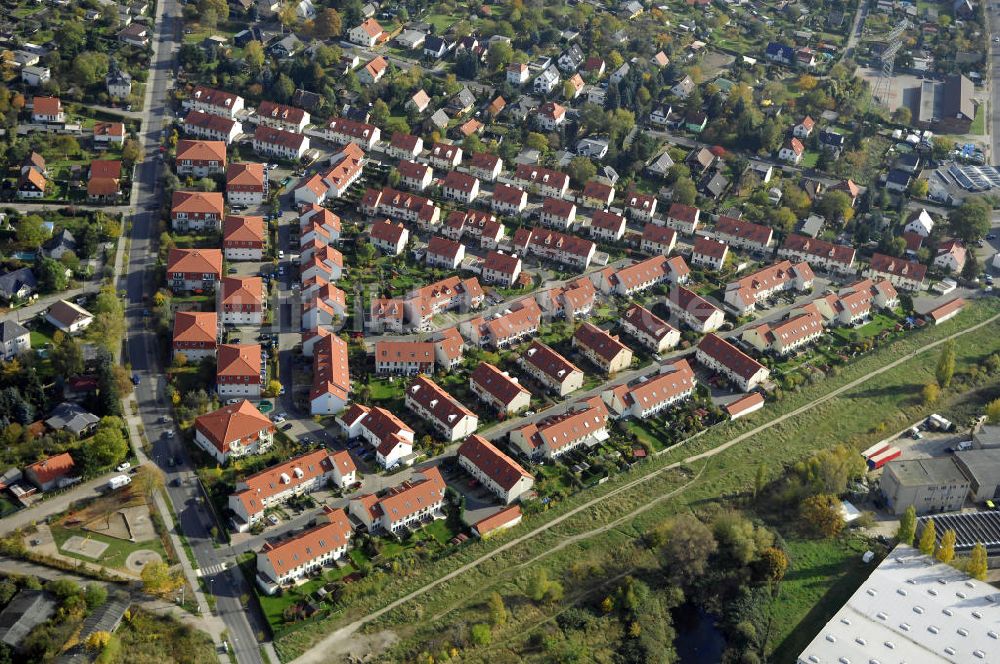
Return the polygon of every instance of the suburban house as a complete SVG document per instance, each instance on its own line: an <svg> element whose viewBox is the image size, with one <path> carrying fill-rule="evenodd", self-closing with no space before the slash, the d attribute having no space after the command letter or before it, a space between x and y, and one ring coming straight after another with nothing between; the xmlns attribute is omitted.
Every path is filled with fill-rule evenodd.
<svg viewBox="0 0 1000 664"><path fill-rule="evenodd" d="M191 135L206 139L223 141L228 145L233 143L243 132L242 123L234 119L197 110L192 110L185 116L183 128L185 133Z"/></svg>
<svg viewBox="0 0 1000 664"><path fill-rule="evenodd" d="M276 543L268 541L256 556L257 564L256 584L267 594L276 594L280 588L291 585L343 557L349 549L352 535L352 526L344 510L325 507L322 515L318 518L319 524L289 538Z"/></svg>
<svg viewBox="0 0 1000 664"><path fill-rule="evenodd" d="M616 193L614 187L598 180L590 180L585 183L582 192L582 198L584 206L595 209L604 209L612 204Z"/></svg>
<svg viewBox="0 0 1000 664"><path fill-rule="evenodd" d="M619 418L632 417L642 419L655 415L663 410L689 398L693 394L697 384L694 373L687 360L680 359L668 364L663 365L658 373L632 385L620 385L604 391L601 396L609 411Z"/></svg>
<svg viewBox="0 0 1000 664"><path fill-rule="evenodd" d="M173 230L180 232L194 230L218 230L221 226L224 214L224 201L222 192L180 191L174 191L172 195L170 218Z"/></svg>
<svg viewBox="0 0 1000 664"><path fill-rule="evenodd" d="M385 58L381 56L377 56L365 64L358 75L359 81L365 85L373 85L379 81L385 74L388 69L388 63Z"/></svg>
<svg viewBox="0 0 1000 664"><path fill-rule="evenodd" d="M494 188L491 200L491 209L497 213L509 215L519 215L526 209L527 203L527 193L523 190L519 188L501 183L497 183Z"/></svg>
<svg viewBox="0 0 1000 664"><path fill-rule="evenodd" d="M227 147L224 141L182 139L177 143L176 152L176 168L178 175L189 175L197 177L206 177L210 175L220 174L225 171L227 156Z"/></svg>
<svg viewBox="0 0 1000 664"><path fill-rule="evenodd" d="M223 224L223 254L225 259L231 261L243 261L248 260L261 261L263 257L263 251L265 243L264 217L256 216L245 216L227 215Z"/></svg>
<svg viewBox="0 0 1000 664"><path fill-rule="evenodd" d="M351 43L368 48L374 47L380 40L384 33L382 26L373 18L368 18L357 26L348 31L348 39Z"/></svg>
<svg viewBox="0 0 1000 664"><path fill-rule="evenodd" d="M346 145L353 142L365 150L371 151L379 141L381 137L380 129L374 125L342 117L331 119L321 132L322 137L328 141L340 145Z"/></svg>
<svg viewBox="0 0 1000 664"><path fill-rule="evenodd" d="M245 399L236 404L225 406L213 412L197 417L195 421L195 442L219 463L224 464L230 459L266 452L273 445L274 424L251 403Z"/></svg>
<svg viewBox="0 0 1000 664"><path fill-rule="evenodd" d="M373 224L369 232L370 243L382 252L390 256L397 256L401 254L409 238L409 232L403 224L386 219Z"/></svg>
<svg viewBox="0 0 1000 664"><path fill-rule="evenodd" d="M413 159L420 155L423 150L423 139L417 136L396 131L392 133L389 143L384 150L387 156L394 159Z"/></svg>
<svg viewBox="0 0 1000 664"><path fill-rule="evenodd" d="M434 172L432 167L426 164L409 160L410 159L401 159L395 169L399 176L399 184L404 187L416 191L423 191L429 187L434 181Z"/></svg>
<svg viewBox="0 0 1000 664"><path fill-rule="evenodd" d="M249 162L231 163L226 170L226 199L231 206L241 206L245 207L261 205L268 192L268 181L264 171L264 164Z"/></svg>
<svg viewBox="0 0 1000 664"><path fill-rule="evenodd" d="M552 230L544 230L536 228L527 229L523 228L514 233L513 245L516 250L521 251L583 270L587 269L596 251L596 245L591 241Z"/></svg>
<svg viewBox="0 0 1000 664"><path fill-rule="evenodd" d="M549 197L544 199L539 215L539 221L544 226L561 230L567 230L574 222L576 218L577 208L575 204L571 201L559 198L553 198Z"/></svg>
<svg viewBox="0 0 1000 664"><path fill-rule="evenodd" d="M596 274L596 285L604 293L612 293L623 296L628 296L639 293L664 283L679 284L686 283L689 277L690 270L681 256L670 257L657 255L617 270L611 266Z"/></svg>
<svg viewBox="0 0 1000 664"><path fill-rule="evenodd" d="M777 253L778 257L796 261L806 261L812 267L843 275L853 274L857 271L854 263L856 252L854 248L846 245L840 245L806 236L793 233L787 236Z"/></svg>
<svg viewBox="0 0 1000 664"><path fill-rule="evenodd" d="M569 183L569 176L560 172L529 164L518 164L513 177L514 182L522 188L534 191L540 195L558 198L564 197L568 189Z"/></svg>
<svg viewBox="0 0 1000 664"><path fill-rule="evenodd" d="M516 502L533 488L534 477L514 460L481 436L472 434L460 446L456 454L459 466L465 470L488 490L499 498L502 503L506 505Z"/></svg>
<svg viewBox="0 0 1000 664"><path fill-rule="evenodd" d="M488 319L476 318L462 324L462 328L471 342L481 346L487 346L497 349L502 349L517 343L537 332L541 321L541 312L536 302L529 297L514 303L503 313Z"/></svg>
<svg viewBox="0 0 1000 664"><path fill-rule="evenodd" d="M221 91L203 86L197 86L186 103L191 109L232 119L244 108L244 99L232 93Z"/></svg>
<svg viewBox="0 0 1000 664"><path fill-rule="evenodd" d="M472 434L478 426L478 417L428 377L420 375L406 388L405 405L429 424L444 440L452 442Z"/></svg>
<svg viewBox="0 0 1000 664"><path fill-rule="evenodd" d="M584 322L576 330L571 340L572 347L607 374L611 375L630 367L633 356L632 350L620 341L618 337L607 332L588 322Z"/></svg>
<svg viewBox="0 0 1000 664"><path fill-rule="evenodd" d="M441 211L430 199L410 193L399 191L388 186L380 190L372 189L367 189L360 201L360 209L365 215L372 216L379 215L417 224L425 228L431 228L439 223Z"/></svg>
<svg viewBox="0 0 1000 664"><path fill-rule="evenodd" d="M241 397L255 399L260 398L265 375L265 366L260 344L221 344L217 350L216 390L220 398L229 399Z"/></svg>
<svg viewBox="0 0 1000 664"><path fill-rule="evenodd" d="M309 148L309 138L302 134L261 125L255 130L252 142L253 148L256 153L266 157L297 161L301 160L305 153Z"/></svg>
<svg viewBox="0 0 1000 664"><path fill-rule="evenodd" d="M705 335L698 344L695 357L698 362L713 371L720 373L737 386L741 391L748 392L767 381L769 377L769 370L752 358L741 351L733 345L712 333Z"/></svg>
<svg viewBox="0 0 1000 664"><path fill-rule="evenodd" d="M125 125L121 122L95 122L93 129L93 139L95 144L112 145L123 145L126 134Z"/></svg>
<svg viewBox="0 0 1000 664"><path fill-rule="evenodd" d="M635 304L628 308L621 320L621 326L623 331L636 339L644 346L657 353L661 353L677 346L680 341L680 332L641 305Z"/></svg>
<svg viewBox="0 0 1000 664"><path fill-rule="evenodd" d="M84 330L93 322L94 316L89 312L73 302L65 300L58 300L47 308L45 316L45 320L59 330L67 334L72 335Z"/></svg>
<svg viewBox="0 0 1000 664"><path fill-rule="evenodd" d="M778 152L778 159L796 165L800 163L804 155L805 149L801 141L797 138L793 137L785 142Z"/></svg>
<svg viewBox="0 0 1000 664"><path fill-rule="evenodd" d="M470 173L481 180L488 182L495 182L499 176L503 171L503 162L501 158L495 155L484 152L472 153L469 168Z"/></svg>
<svg viewBox="0 0 1000 664"><path fill-rule="evenodd" d="M175 358L179 353L185 355L190 362L197 362L206 357L215 357L218 344L219 329L218 316L216 312L180 311L175 313L172 342L172 350Z"/></svg>
<svg viewBox="0 0 1000 664"><path fill-rule="evenodd" d="M657 206L657 197L632 191L626 194L625 199L625 209L628 216L635 221L644 223L653 222L654 217Z"/></svg>
<svg viewBox="0 0 1000 664"><path fill-rule="evenodd" d="M794 126L792 132L794 137L801 139L805 139L810 136L815 126L815 121L809 116L805 116L799 123Z"/></svg>
<svg viewBox="0 0 1000 664"><path fill-rule="evenodd" d="M61 103L61 99L57 97L34 96L32 104L31 119L32 123L65 123L65 113Z"/></svg>
<svg viewBox="0 0 1000 664"><path fill-rule="evenodd" d="M714 271L721 271L725 264L726 259L729 253L728 245L721 241L716 239L703 236L698 236L694 245L691 258L691 264Z"/></svg>
<svg viewBox="0 0 1000 664"><path fill-rule="evenodd" d="M741 335L741 339L746 343L761 352L767 351L779 356L786 356L820 337L824 333L823 317L818 311L812 309L803 313L793 314L783 320L763 323L747 329Z"/></svg>
<svg viewBox="0 0 1000 664"><path fill-rule="evenodd" d="M695 207L678 203L672 203L663 222L666 226L689 235L693 235L697 229L700 221L700 209ZM654 217L654 223L659 222Z"/></svg>
<svg viewBox="0 0 1000 664"><path fill-rule="evenodd" d="M935 224L933 219L927 211L928 210L922 208L920 211L915 213L910 219L904 228L904 233L915 233L924 238L929 237Z"/></svg>
<svg viewBox="0 0 1000 664"><path fill-rule="evenodd" d="M257 106L255 118L259 124L289 131L300 133L304 132L305 128L310 122L310 114L302 109L269 101L263 101Z"/></svg>
<svg viewBox="0 0 1000 664"><path fill-rule="evenodd" d="M222 251L218 249L199 249L171 248L168 254L166 272L167 284L175 293L186 291L199 292L203 290L213 290L221 277L223 260Z"/></svg>
<svg viewBox="0 0 1000 664"><path fill-rule="evenodd" d="M357 474L356 467L347 450L330 454L325 448L298 456L237 481L234 493L229 495L228 506L234 515L233 522L236 532L245 532L251 527L263 521L265 510L283 504L291 498L324 488L331 484L343 488L354 484Z"/></svg>
<svg viewBox="0 0 1000 664"><path fill-rule="evenodd" d="M515 86L520 86L527 82L530 76L529 67L523 63L511 63L506 70L506 81Z"/></svg>
<svg viewBox="0 0 1000 664"><path fill-rule="evenodd" d="M606 406L600 397L593 397L588 400L577 402L565 414L552 416L511 431L510 442L528 457L535 460L543 459L553 460L582 445L593 445L607 439L609 435L606 429L609 414Z"/></svg>
<svg viewBox="0 0 1000 664"><path fill-rule="evenodd" d="M78 439L91 434L95 431L101 419L86 410L76 403L72 402L62 402L55 407L44 421L45 427L53 431L62 431L69 432Z"/></svg>
<svg viewBox="0 0 1000 664"><path fill-rule="evenodd" d="M87 185L87 193L88 201L92 203L113 203L119 201L122 176L122 160L91 160Z"/></svg>
<svg viewBox="0 0 1000 664"><path fill-rule="evenodd" d="M531 393L514 378L488 362L481 362L470 375L470 391L482 401L493 407L497 412L507 415L512 415L530 407Z"/></svg>
<svg viewBox="0 0 1000 664"><path fill-rule="evenodd" d="M899 303L897 291L888 281L882 280L874 282L870 279L864 279L843 288L836 293L831 293L815 300L811 304L823 317L826 322L849 326L858 324L869 319L874 308L887 309L894 309Z"/></svg>
<svg viewBox="0 0 1000 664"><path fill-rule="evenodd" d="M742 249L758 253L768 253L773 244L773 231L770 227L745 221L724 215L718 218L714 228L714 236L734 249Z"/></svg>
<svg viewBox="0 0 1000 664"><path fill-rule="evenodd" d="M412 447L414 440L414 430L388 410L377 406L369 407L354 402L349 408L337 417L337 421L349 439L362 438L376 451L376 459L383 468L392 468L402 463L411 462Z"/></svg>
<svg viewBox="0 0 1000 664"><path fill-rule="evenodd" d="M725 302L731 306L741 315L745 315L753 311L757 303L765 301L776 294L791 290L802 292L809 290L812 286L814 275L808 263L802 262L793 265L790 261L784 260L727 284L724 298Z"/></svg>
<svg viewBox="0 0 1000 664"><path fill-rule="evenodd" d="M31 349L30 331L15 320L7 319L0 322L0 359L8 361L25 351Z"/></svg>
<svg viewBox="0 0 1000 664"><path fill-rule="evenodd" d="M350 390L350 380L347 342L338 335L330 334L319 339L313 346L313 371L312 384L309 396L311 415L316 416L337 414L346 407Z"/></svg>
<svg viewBox="0 0 1000 664"><path fill-rule="evenodd" d="M349 512L373 533L401 534L401 532L419 526L422 522L445 517L443 509L446 485L437 467L431 466L415 474L412 479L391 488L381 497L371 494L356 497L349 501Z"/></svg>
<svg viewBox="0 0 1000 664"><path fill-rule="evenodd" d="M966 263L967 251L964 245L958 240L952 239L941 243L937 250L937 254L933 261L934 267L948 273L955 274L960 274Z"/></svg>
<svg viewBox="0 0 1000 664"><path fill-rule="evenodd" d="M898 289L910 291L918 291L923 289L927 267L916 261L912 261L881 254L875 253L870 260L870 265L865 275L874 279L884 279Z"/></svg>
<svg viewBox="0 0 1000 664"><path fill-rule="evenodd" d="M602 210L597 210L592 215L589 230L591 238L606 241L615 242L619 241L623 238L626 228L626 219L620 215L610 212Z"/></svg>
<svg viewBox="0 0 1000 664"><path fill-rule="evenodd" d="M221 324L228 326L259 326L263 324L263 312L266 305L266 301L263 284L261 277L245 277L227 276L222 278L220 286L217 290L217 310L221 316Z"/></svg>
<svg viewBox="0 0 1000 664"><path fill-rule="evenodd" d="M665 226L660 226L653 224L646 224L643 228L642 234L640 240L640 250L647 254L667 256L673 251L676 245L677 233L673 228Z"/></svg>
<svg viewBox="0 0 1000 664"><path fill-rule="evenodd" d="M723 311L693 291L681 286L675 286L671 290L664 303L673 315L690 328L695 331L703 334L713 332L719 329L725 321Z"/></svg>
<svg viewBox="0 0 1000 664"><path fill-rule="evenodd" d="M445 177L441 183L442 189L442 193L445 199L457 201L466 204L471 204L478 197L480 189L480 183L477 177L457 171L450 171Z"/></svg>
<svg viewBox="0 0 1000 664"><path fill-rule="evenodd" d="M482 269L482 280L488 284L497 284L505 288L512 288L517 282L522 270L522 262L518 256L494 250L489 252L484 259Z"/></svg>
<svg viewBox="0 0 1000 664"><path fill-rule="evenodd" d="M517 359L518 365L533 378L549 390L560 396L565 396L583 387L584 372L548 345L536 340Z"/></svg>
<svg viewBox="0 0 1000 664"><path fill-rule="evenodd" d="M566 108L556 102L550 101L541 105L538 109L535 121L539 128L545 131L550 132L555 131L559 126L563 124L566 118Z"/></svg>
<svg viewBox="0 0 1000 664"><path fill-rule="evenodd" d="M428 156L429 163L436 168L447 170L457 168L461 162L463 151L460 146L451 144L438 142L432 145Z"/></svg>
<svg viewBox="0 0 1000 664"><path fill-rule="evenodd" d="M64 487L72 484L77 481L75 464L71 455L67 452L54 455L31 464L24 466L24 477L42 492Z"/></svg>
<svg viewBox="0 0 1000 664"><path fill-rule="evenodd" d="M455 270L460 266L465 256L465 245L459 242L438 236L432 236L428 242L426 252L425 260L427 265Z"/></svg>
<svg viewBox="0 0 1000 664"><path fill-rule="evenodd" d="M0 299L10 302L26 298L35 293L37 286L37 281L32 269L28 267L23 267L0 275Z"/></svg>

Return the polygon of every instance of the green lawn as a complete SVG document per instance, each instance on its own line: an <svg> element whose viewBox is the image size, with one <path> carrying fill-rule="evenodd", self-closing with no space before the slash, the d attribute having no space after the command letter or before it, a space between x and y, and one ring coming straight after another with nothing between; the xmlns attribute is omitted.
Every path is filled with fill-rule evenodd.
<svg viewBox="0 0 1000 664"><path fill-rule="evenodd" d="M125 561L130 554L136 551L145 549L157 552L165 562L169 560L161 542L158 538L141 542L133 542L86 531L81 528L67 528L57 525L52 525L51 530L55 541L63 555L115 569L125 569ZM97 560L69 552L62 549L62 545L73 536L80 536L85 538L102 542L109 545L103 554Z"/></svg>
<svg viewBox="0 0 1000 664"><path fill-rule="evenodd" d="M799 165L800 167L805 168L814 168L818 161L819 156L819 152L811 151L806 151Z"/></svg>
<svg viewBox="0 0 1000 664"><path fill-rule="evenodd" d="M852 341L855 337L858 339L864 339L877 336L886 330L892 330L898 322L895 318L882 313L878 313L867 323L857 328L848 328L838 327L833 330L834 335L846 341Z"/></svg>
<svg viewBox="0 0 1000 664"><path fill-rule="evenodd" d="M985 134L985 103L979 103L976 108L975 117L971 125L969 133L972 135L981 135Z"/></svg>
<svg viewBox="0 0 1000 664"><path fill-rule="evenodd" d="M836 612L866 579L875 566L861 563L861 556L867 547L860 539L811 540L790 539L785 542L790 564L777 596L772 605L773 625L773 655L769 661L780 662L794 661L796 657Z"/></svg>

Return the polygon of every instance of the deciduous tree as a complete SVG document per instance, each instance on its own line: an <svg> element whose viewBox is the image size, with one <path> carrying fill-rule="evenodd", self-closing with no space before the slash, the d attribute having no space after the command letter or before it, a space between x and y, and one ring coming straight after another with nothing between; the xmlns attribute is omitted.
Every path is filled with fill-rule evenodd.
<svg viewBox="0 0 1000 664"><path fill-rule="evenodd" d="M926 521L919 538L918 545L919 550L926 555L932 555L936 547L936 528L934 520L931 518Z"/></svg>
<svg viewBox="0 0 1000 664"><path fill-rule="evenodd" d="M987 552L985 547L982 542L977 542L973 548L966 566L966 572L972 577L981 581L985 581L987 573Z"/></svg>
<svg viewBox="0 0 1000 664"><path fill-rule="evenodd" d="M943 388L947 388L950 384L955 371L955 340L949 339L944 345L941 352L936 369L935 374L938 385Z"/></svg>
<svg viewBox="0 0 1000 664"><path fill-rule="evenodd" d="M940 544L937 549L935 556L938 560L944 563L949 563L953 560L955 555L956 533L953 529L948 529L942 535Z"/></svg>
<svg viewBox="0 0 1000 664"><path fill-rule="evenodd" d="M912 546L915 537L916 521L915 509L913 505L909 505L901 517L896 534L896 538L899 542Z"/></svg>
<svg viewBox="0 0 1000 664"><path fill-rule="evenodd" d="M832 494L819 494L806 498L800 505L800 515L807 529L823 537L834 537L843 529L844 521L839 508L839 501Z"/></svg>

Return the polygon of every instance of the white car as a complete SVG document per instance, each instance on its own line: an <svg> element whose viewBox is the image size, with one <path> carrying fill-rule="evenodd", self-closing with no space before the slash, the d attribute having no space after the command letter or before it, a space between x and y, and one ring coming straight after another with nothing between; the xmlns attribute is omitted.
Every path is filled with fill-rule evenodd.
<svg viewBox="0 0 1000 664"><path fill-rule="evenodd" d="M268 515L267 519L272 525L276 525L279 523L279 519L273 514L269 514L271 515Z"/></svg>
<svg viewBox="0 0 1000 664"><path fill-rule="evenodd" d="M123 463L117 466L116 469L117 472L124 472L130 469L132 467L131 466L130 462L123 462Z"/></svg>
<svg viewBox="0 0 1000 664"><path fill-rule="evenodd" d="M286 419L286 418L280 415L278 415L273 418L274 423L281 423L287 420Z"/></svg>

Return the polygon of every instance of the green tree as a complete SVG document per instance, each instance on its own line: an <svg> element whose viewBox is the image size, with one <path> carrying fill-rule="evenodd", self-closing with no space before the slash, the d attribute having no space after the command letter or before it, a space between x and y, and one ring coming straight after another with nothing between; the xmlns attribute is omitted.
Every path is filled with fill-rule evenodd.
<svg viewBox="0 0 1000 664"><path fill-rule="evenodd" d="M819 494L806 498L800 505L800 515L807 528L816 534L823 537L834 537L843 529L844 521L840 508L839 501L832 494Z"/></svg>
<svg viewBox="0 0 1000 664"><path fill-rule="evenodd" d="M506 623L508 616L506 608L501 595L494 590L490 595L488 601L488 606L491 622L495 626L501 626Z"/></svg>
<svg viewBox="0 0 1000 664"><path fill-rule="evenodd" d="M491 643L492 635L489 625L482 623L472 625L470 632L471 640L473 644L479 647L487 646Z"/></svg>
<svg viewBox="0 0 1000 664"><path fill-rule="evenodd" d="M108 594L105 588L96 584L88 584L84 591L84 598L88 608L92 610L102 605L106 602Z"/></svg>
<svg viewBox="0 0 1000 664"><path fill-rule="evenodd" d="M693 205L696 199L697 191L694 183L691 178L683 178L677 180L673 187L672 196L672 201L686 205Z"/></svg>
<svg viewBox="0 0 1000 664"><path fill-rule="evenodd" d="M933 555L936 545L936 527L933 518L926 521L919 538L918 547L921 552L926 555Z"/></svg>
<svg viewBox="0 0 1000 664"><path fill-rule="evenodd" d="M985 414L990 423L1000 423L1000 399L995 399L987 404L985 408Z"/></svg>
<svg viewBox="0 0 1000 664"><path fill-rule="evenodd" d="M90 51L85 51L76 56L73 60L71 69L74 82L84 86L90 86L103 81L109 70L109 59L107 54Z"/></svg>
<svg viewBox="0 0 1000 664"><path fill-rule="evenodd" d="M66 275L66 268L60 262L44 256L39 262L36 271L39 286L42 291L46 293L52 293L64 290L68 287L68 278Z"/></svg>
<svg viewBox="0 0 1000 664"><path fill-rule="evenodd" d="M338 37L342 31L342 18L340 13L336 9L328 8L323 10L315 20L315 28L318 36L327 39Z"/></svg>
<svg viewBox="0 0 1000 664"><path fill-rule="evenodd" d="M74 377L83 372L84 364L82 351L74 338L57 331L53 338L53 348L50 356L54 372L61 377Z"/></svg>
<svg viewBox="0 0 1000 664"><path fill-rule="evenodd" d="M948 529L942 534L940 545L937 549L935 556L940 562L949 563L954 559L955 554L956 534L953 529Z"/></svg>
<svg viewBox="0 0 1000 664"><path fill-rule="evenodd" d="M538 567L528 579L528 584L526 593L529 598L536 602L542 601L544 597L549 584L548 573L546 567Z"/></svg>
<svg viewBox="0 0 1000 664"><path fill-rule="evenodd" d="M378 126L383 126L390 116L390 112L387 103L381 99L376 99L372 106L371 115L372 123Z"/></svg>
<svg viewBox="0 0 1000 664"><path fill-rule="evenodd" d="M29 248L38 248L48 237L49 233L44 226L44 221L40 216L32 214L24 217L14 222L16 224L15 237L17 241L22 247Z"/></svg>
<svg viewBox="0 0 1000 664"><path fill-rule="evenodd" d="M548 139L542 134L535 132L529 132L525 140L525 145L527 148L537 150L543 152L548 149Z"/></svg>
<svg viewBox="0 0 1000 664"><path fill-rule="evenodd" d="M783 206L772 213L772 225L781 230L787 233L793 231L798 219L794 212L788 207Z"/></svg>
<svg viewBox="0 0 1000 664"><path fill-rule="evenodd" d="M986 202L978 198L974 198L965 201L961 206L953 210L949 216L949 227L952 234L968 243L974 243L983 238L990 230L990 220L991 210Z"/></svg>
<svg viewBox="0 0 1000 664"><path fill-rule="evenodd" d="M176 589L182 581L178 575L172 574L167 564L163 562L151 562L144 567L140 575L143 583L143 588L147 593L154 594L166 594Z"/></svg>
<svg viewBox="0 0 1000 664"><path fill-rule="evenodd" d="M912 119L912 113L911 109L905 106L899 106L893 113L893 119L896 123L904 125L909 125Z"/></svg>
<svg viewBox="0 0 1000 664"><path fill-rule="evenodd" d="M582 156L575 156L566 167L566 173L577 186L581 186L596 175L597 171L597 167L589 158Z"/></svg>
<svg viewBox="0 0 1000 664"><path fill-rule="evenodd" d="M122 159L127 162L134 164L142 161L143 155L139 142L133 139L128 139L124 141L122 149Z"/></svg>
<svg viewBox="0 0 1000 664"><path fill-rule="evenodd" d="M768 466L764 463L760 463L757 467L754 486L754 498L758 497L763 490L767 486L768 480Z"/></svg>
<svg viewBox="0 0 1000 664"><path fill-rule="evenodd" d="M913 181L910 188L910 195L915 198L923 199L927 197L929 192L929 186L927 178L920 178Z"/></svg>
<svg viewBox="0 0 1000 664"><path fill-rule="evenodd" d="M90 443L86 448L86 454L92 468L103 468L119 462L127 455L129 449L128 442L123 432L123 424L118 417L103 417Z"/></svg>
<svg viewBox="0 0 1000 664"><path fill-rule="evenodd" d="M924 385L921 392L921 397L923 405L932 405L938 400L940 393L940 388L937 383L930 382Z"/></svg>
<svg viewBox="0 0 1000 664"><path fill-rule="evenodd" d="M899 542L912 546L915 537L916 521L915 507L911 505L907 507L900 519L899 526L896 533L896 538Z"/></svg>
<svg viewBox="0 0 1000 664"><path fill-rule="evenodd" d="M265 62L265 55L263 46L261 42L256 40L251 40L244 48L244 61L251 71L255 73L261 71Z"/></svg>
<svg viewBox="0 0 1000 664"><path fill-rule="evenodd" d="M672 520L668 530L668 538L663 550L663 568L675 584L685 586L691 583L704 574L710 557L718 548L718 544L710 528L693 515L683 515Z"/></svg>
<svg viewBox="0 0 1000 664"><path fill-rule="evenodd" d="M982 542L977 542L974 546L970 554L966 567L966 573L978 580L985 582L987 573L987 552L985 547Z"/></svg>
<svg viewBox="0 0 1000 664"><path fill-rule="evenodd" d="M781 582L787 570L789 563L788 558L784 551L779 548L773 546L763 549L760 553L758 564L763 572L764 576L771 585L775 585Z"/></svg>
<svg viewBox="0 0 1000 664"><path fill-rule="evenodd" d="M949 339L943 346L936 369L935 374L938 385L943 388L947 388L950 384L955 370L955 343L953 339Z"/></svg>
<svg viewBox="0 0 1000 664"><path fill-rule="evenodd" d="M499 40L490 44L487 53L487 63L492 70L498 70L508 65L511 61L513 57L513 49L510 44L503 40Z"/></svg>
<svg viewBox="0 0 1000 664"><path fill-rule="evenodd" d="M203 14L208 11L215 11L218 20L225 21L229 20L229 5L227 0L199 0L197 6L199 13Z"/></svg>

